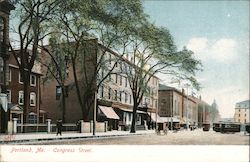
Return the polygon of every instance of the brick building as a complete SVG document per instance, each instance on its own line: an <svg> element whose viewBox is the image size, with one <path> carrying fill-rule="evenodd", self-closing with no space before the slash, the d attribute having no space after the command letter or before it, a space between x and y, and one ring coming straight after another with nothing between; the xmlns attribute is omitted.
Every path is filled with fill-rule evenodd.
<svg viewBox="0 0 250 162"><path fill-rule="evenodd" d="M160 117L168 117L168 120L170 123L173 122L173 124L178 123L184 126L187 125L196 125L198 122L198 104L191 96L187 96L184 92L184 90L180 91L178 89L160 84L159 89L159 109L158 113Z"/></svg>
<svg viewBox="0 0 250 162"><path fill-rule="evenodd" d="M130 129L132 121L133 104L133 97L126 72L124 73L119 73L120 69L125 69L133 65L131 57L127 55L128 56L121 58L117 65L115 61L106 61L105 67L111 68L116 64L115 68L114 67L113 74L109 75L107 79L103 83L100 88L98 92L98 99L101 101L109 102L108 109L113 109L119 118L115 119L109 118L105 113L104 106L103 108L100 101L99 107L102 109L99 109L99 116L106 116L114 129L118 129L118 127L122 127L126 130ZM143 96L138 108L137 112L136 125L137 129L145 129L146 123L148 128L151 129L151 125L152 125L150 116L155 116L156 110L158 106L158 91L159 79L155 76L151 76L146 88L149 89L149 93ZM104 59L109 60L116 60L115 57L118 57L118 54L108 49L108 53ZM102 76L105 71L103 68L98 75Z"/></svg>
<svg viewBox="0 0 250 162"><path fill-rule="evenodd" d="M77 75L86 78L91 78L95 76L96 80L92 81L96 86L105 74L105 77L108 69L112 68L115 63L116 65L114 71L103 81L98 91L97 97L98 103L97 116L97 120L101 122L108 121L108 125L110 129L118 129L122 127L129 130L132 120L132 113L133 99L131 91L128 80L126 75L118 72L116 70L121 68L121 66L128 66L132 63L128 59L124 57L120 59L118 54L98 43L98 51L101 52L106 51L105 55L102 59L104 60L101 68L98 74L95 72L95 68L98 56L94 50L95 46L91 48L87 51L91 53L88 55L94 57L91 62L85 62L87 65L86 73L80 71L79 64L76 65L77 69ZM56 92L58 84L55 79L51 79L41 85L41 109L47 111L47 117L52 119L52 122L62 117L62 108L61 101L56 99ZM138 129L145 129L145 120L149 118L148 112L155 113L158 105L158 77L153 76L148 84L148 88L150 88L150 94L143 97L143 101L140 105L140 110L137 111L137 121ZM66 123L74 123L82 119L81 109L77 98L76 91L74 84L72 65L70 65L68 69L69 73L67 79L65 80L65 84L68 88L66 100ZM48 69L43 65L43 74L46 74ZM48 56L46 60L43 56L43 61L50 60ZM92 119L92 112L88 120ZM86 84L82 80L81 85ZM121 61L117 62L118 58ZM96 59L96 62L92 61ZM45 80L45 75L43 77ZM91 98L92 96L88 96Z"/></svg>
<svg viewBox="0 0 250 162"><path fill-rule="evenodd" d="M7 77L8 71L6 62L7 62L9 56L8 54L9 34L9 19L10 11L14 9L14 6L9 3L8 1L4 0L0 0L0 132L5 132L7 128L8 115L7 108L6 96L6 92L8 81L7 82L8 78Z"/></svg>
<svg viewBox="0 0 250 162"><path fill-rule="evenodd" d="M8 100L9 118L10 122L13 118L18 118L18 123L23 123L23 110L22 106L24 105L24 100L23 81L21 77L19 68L15 58L14 58L13 54L8 55L10 56L7 62L8 68L8 80L7 91L6 89ZM27 93L29 97L27 113L28 117L27 118L27 123L32 123L30 124L39 123L39 115L40 117L40 122L44 122L45 117L43 113L40 109L40 85L41 69L40 64L36 62L32 70L32 72L30 76L30 84L28 88L28 92Z"/></svg>

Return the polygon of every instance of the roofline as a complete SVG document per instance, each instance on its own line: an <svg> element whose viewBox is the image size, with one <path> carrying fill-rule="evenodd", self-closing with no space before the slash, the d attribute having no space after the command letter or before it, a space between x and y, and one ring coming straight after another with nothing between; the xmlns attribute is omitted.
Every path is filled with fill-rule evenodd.
<svg viewBox="0 0 250 162"><path fill-rule="evenodd" d="M19 66L11 64L8 64L10 68L11 67L16 69L20 69ZM36 72L32 71L30 72L41 76L44 74ZM27 70L29 69L25 68L26 71L29 71Z"/></svg>

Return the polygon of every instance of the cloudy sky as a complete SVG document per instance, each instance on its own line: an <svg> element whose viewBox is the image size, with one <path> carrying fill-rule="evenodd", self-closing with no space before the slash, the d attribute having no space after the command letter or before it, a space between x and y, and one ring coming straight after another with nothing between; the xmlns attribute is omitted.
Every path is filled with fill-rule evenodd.
<svg viewBox="0 0 250 162"><path fill-rule="evenodd" d="M211 104L215 98L219 108L219 110L222 117L233 117L234 111L235 103L249 99L249 16L249 1L194 1L150 1L143 1L145 12L150 15L152 22L159 26L163 26L169 29L175 40L176 45L180 50L184 46L193 51L194 51L196 57L202 61L203 65L203 71L198 73L197 78L203 88L199 93L206 102ZM164 83L168 82L166 79Z"/></svg>

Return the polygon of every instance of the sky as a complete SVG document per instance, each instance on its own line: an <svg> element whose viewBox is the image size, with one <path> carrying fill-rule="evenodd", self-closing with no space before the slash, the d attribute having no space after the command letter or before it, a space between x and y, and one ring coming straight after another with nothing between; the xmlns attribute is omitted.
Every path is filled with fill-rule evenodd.
<svg viewBox="0 0 250 162"><path fill-rule="evenodd" d="M174 39L175 43L180 51L185 46L194 52L194 56L202 61L203 67L203 71L197 73L196 77L202 87L201 91L197 92L201 96L203 100L210 104L212 104L215 99L218 106L221 117L226 118L233 117L234 113L235 103L250 99L249 98L249 29L249 1L232 1L222 0L206 1L202 0L190 1L179 0L163 1L153 1L145 0L143 4L145 12L150 16L150 20L158 26L162 26L168 28ZM170 81L167 76L160 77L165 83L169 83ZM168 84L171 86L178 86L175 84ZM178 88L183 87L183 84L181 84Z"/></svg>

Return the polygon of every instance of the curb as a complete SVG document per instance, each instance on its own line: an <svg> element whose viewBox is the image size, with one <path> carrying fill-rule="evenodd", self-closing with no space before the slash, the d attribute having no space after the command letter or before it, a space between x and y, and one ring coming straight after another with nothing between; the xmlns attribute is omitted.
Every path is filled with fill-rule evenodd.
<svg viewBox="0 0 250 162"><path fill-rule="evenodd" d="M153 134L153 132L151 133L138 133L132 134L134 133L128 134L123 134L107 135L98 135L92 136L94 135L80 136L72 137L68 137L46 138L29 139L12 140L10 141L0 141L0 144L13 144L30 143L36 142L49 141L56 141L65 140L82 139L99 139L104 138L117 137L134 136L138 136L142 135Z"/></svg>

